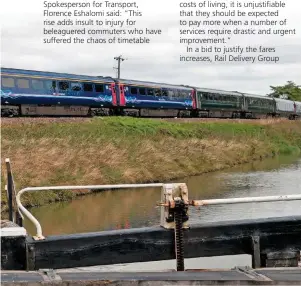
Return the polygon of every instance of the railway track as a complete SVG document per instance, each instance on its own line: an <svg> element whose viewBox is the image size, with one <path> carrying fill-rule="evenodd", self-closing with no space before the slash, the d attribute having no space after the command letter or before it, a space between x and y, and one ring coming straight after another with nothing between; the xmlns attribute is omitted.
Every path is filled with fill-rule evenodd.
<svg viewBox="0 0 301 286"><path fill-rule="evenodd" d="M41 124L62 123L73 123L88 122L94 119L93 118L81 117L23 117L9 118L3 117L5 118L1 118L1 126L5 126L25 124ZM149 120L156 120L172 122L177 123L184 123L207 122L220 122L243 123L262 124L264 125L278 123L276 122L289 121L285 118L255 119L230 119L208 118L146 118ZM138 118L135 120L145 120L145 118ZM108 117L97 117L100 119Z"/></svg>

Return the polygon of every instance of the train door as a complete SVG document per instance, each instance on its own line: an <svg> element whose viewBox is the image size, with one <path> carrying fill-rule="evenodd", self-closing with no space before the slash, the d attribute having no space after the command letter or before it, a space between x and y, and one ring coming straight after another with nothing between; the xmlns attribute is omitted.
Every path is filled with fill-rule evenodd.
<svg viewBox="0 0 301 286"><path fill-rule="evenodd" d="M248 108L249 104L248 100L245 95L243 95L243 99L242 110L244 111L248 111Z"/></svg>
<svg viewBox="0 0 301 286"><path fill-rule="evenodd" d="M297 106L295 102L293 102L293 106L294 112L293 110L294 114L297 114Z"/></svg>
<svg viewBox="0 0 301 286"><path fill-rule="evenodd" d="M110 88L112 95L112 104L113 106L117 106L117 98L116 89L116 85L115 83L111 83Z"/></svg>
<svg viewBox="0 0 301 286"><path fill-rule="evenodd" d="M201 91L195 91L195 95L194 95L196 99L196 104L197 102L196 106L197 104L197 108L199 111L202 107L202 102L203 96Z"/></svg>
<svg viewBox="0 0 301 286"><path fill-rule="evenodd" d="M125 89L124 84L119 83L118 85L119 89L118 87L119 93L119 106L124 106L126 105L125 94Z"/></svg>
<svg viewBox="0 0 301 286"><path fill-rule="evenodd" d="M198 104L196 103L198 103L197 98L196 90L194 89L193 88L191 93L192 99L192 109L194 109L194 110L198 108Z"/></svg>

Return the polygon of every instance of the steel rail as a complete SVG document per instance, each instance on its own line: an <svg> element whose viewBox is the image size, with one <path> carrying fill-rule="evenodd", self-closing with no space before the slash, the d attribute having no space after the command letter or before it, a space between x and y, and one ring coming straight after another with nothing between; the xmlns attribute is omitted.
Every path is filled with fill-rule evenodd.
<svg viewBox="0 0 301 286"><path fill-rule="evenodd" d="M254 197L234 198L225 199L221 199L201 200L192 200L191 205L194 206L218 205L225 204L249 203L258 202L271 202L284 201L301 200L301 195L282 195L278 196L272 196Z"/></svg>

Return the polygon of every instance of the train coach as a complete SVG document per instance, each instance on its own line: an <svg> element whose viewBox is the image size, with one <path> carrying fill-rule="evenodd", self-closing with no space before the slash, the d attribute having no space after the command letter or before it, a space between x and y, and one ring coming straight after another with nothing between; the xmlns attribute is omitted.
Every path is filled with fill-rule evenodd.
<svg viewBox="0 0 301 286"><path fill-rule="evenodd" d="M197 100L197 117L228 118L239 118L242 116L243 98L242 94L235 92L218 90L205 88L196 88Z"/></svg>
<svg viewBox="0 0 301 286"><path fill-rule="evenodd" d="M117 99L115 82L112 78L106 77L98 77L46 72L1 68L1 112L2 116L25 115L31 116L35 115L52 116L84 116L89 115L92 111L96 114L113 114L114 110L117 106Z"/></svg>
<svg viewBox="0 0 301 286"><path fill-rule="evenodd" d="M118 102L121 115L130 115L142 117L190 117L193 111L197 108L196 104L195 91L192 87L173 85L162 83L147 82L134 80L125 80L121 79L116 81Z"/></svg>
<svg viewBox="0 0 301 286"><path fill-rule="evenodd" d="M274 98L252 94L243 93L242 117L245 118L253 118L251 119L262 118L273 117L275 116L276 108L276 104Z"/></svg>
<svg viewBox="0 0 301 286"><path fill-rule="evenodd" d="M290 119L294 119L298 117L298 112L297 110L298 102L291 101L283 99L275 98L275 105L276 103L275 110L275 116L278 117L286 117ZM300 104L301 106L301 103Z"/></svg>

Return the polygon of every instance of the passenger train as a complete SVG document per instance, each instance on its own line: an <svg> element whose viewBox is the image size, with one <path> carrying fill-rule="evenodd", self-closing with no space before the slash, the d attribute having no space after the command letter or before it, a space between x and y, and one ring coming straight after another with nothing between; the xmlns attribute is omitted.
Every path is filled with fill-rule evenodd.
<svg viewBox="0 0 301 286"><path fill-rule="evenodd" d="M145 117L181 117L248 118L286 117L290 119L301 118L301 102L297 102L263 96L232 91L202 88L191 86L139 81L135 80L117 79L110 77L77 75L71 74L26 70L6 68L1 68L1 116L67 116L122 115Z"/></svg>

